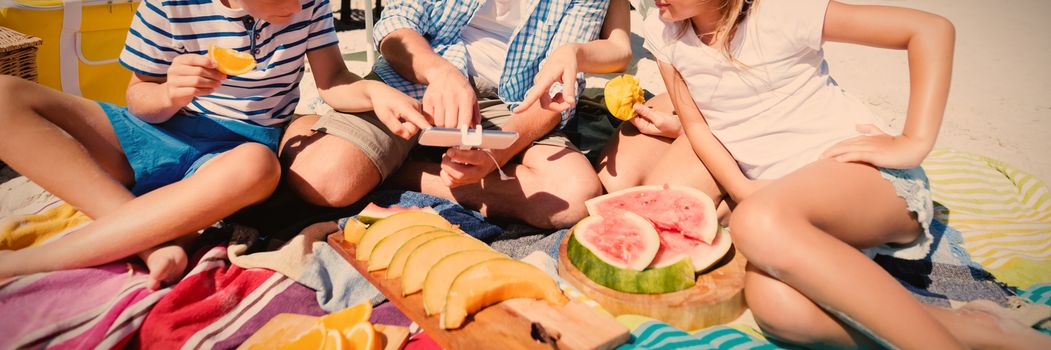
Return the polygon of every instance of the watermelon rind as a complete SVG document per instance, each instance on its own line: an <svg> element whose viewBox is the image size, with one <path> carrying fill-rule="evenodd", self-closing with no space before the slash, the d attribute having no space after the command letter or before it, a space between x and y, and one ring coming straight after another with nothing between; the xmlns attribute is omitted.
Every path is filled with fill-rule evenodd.
<svg viewBox="0 0 1051 350"><path fill-rule="evenodd" d="M568 241L567 254L571 263L589 279L605 287L621 292L637 294L658 294L674 292L686 289L694 285L694 269L690 259L684 258L674 264L661 268L651 268L641 271L636 271L617 268L606 263L577 240L575 235L570 231L571 236Z"/></svg>
<svg viewBox="0 0 1051 350"><path fill-rule="evenodd" d="M625 211L618 213L618 218L622 219L635 228L640 236L643 249L635 253L637 254L635 260L625 263L616 260L605 256L606 254L589 240L582 236L577 236L580 243L604 262L616 268L641 271L647 268L652 262L660 247L660 239L658 233L650 222L644 218L636 214ZM601 224L605 218L597 216L590 216L577 223L574 228L574 232L586 232L587 226Z"/></svg>

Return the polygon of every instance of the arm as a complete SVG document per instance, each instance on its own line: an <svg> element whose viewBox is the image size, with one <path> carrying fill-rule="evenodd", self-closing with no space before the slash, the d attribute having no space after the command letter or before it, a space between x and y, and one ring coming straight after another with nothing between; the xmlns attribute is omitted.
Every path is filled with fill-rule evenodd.
<svg viewBox="0 0 1051 350"><path fill-rule="evenodd" d="M194 54L184 54L174 58L164 77L156 77L135 72L132 76L126 93L126 97L129 110L132 114L149 123L161 123L170 119L173 115L192 101L194 97L207 95L213 92L227 76L215 69L215 62L207 56Z"/></svg>
<svg viewBox="0 0 1051 350"><path fill-rule="evenodd" d="M733 200L739 203L746 197L757 190L760 186L758 182L748 179L740 169L736 161L719 140L714 136L692 97L687 86L681 76L674 67L665 62L658 61L658 66L674 106L679 116L684 133L688 138L695 153L719 185L724 188Z"/></svg>
<svg viewBox="0 0 1051 350"><path fill-rule="evenodd" d="M845 141L829 149L823 157L833 157L841 161L857 161L893 168L907 168L918 166L934 146L943 116L948 95L954 53L955 30L951 22L940 16L916 10L892 7L848 5L833 1L826 12L823 33L824 40L860 44L877 47L907 50L910 75L910 92L906 123L902 135L894 137L883 135L872 128L858 129L868 135Z"/></svg>
<svg viewBox="0 0 1051 350"><path fill-rule="evenodd" d="M575 78L578 72L602 74L625 71L631 62L632 54L630 43L630 8L627 0L611 0L603 24L599 40L595 40L585 43L568 43L554 50L546 60L535 78L533 87L519 106L515 108L515 113L525 112L537 101L550 110L561 112L575 105L576 90ZM564 88L561 101L551 101L547 93L552 85L558 81Z"/></svg>
<svg viewBox="0 0 1051 350"><path fill-rule="evenodd" d="M342 58L338 46L331 45L309 51L307 55L320 96L325 102L337 110L347 112L375 111L378 118L394 133L409 140L419 130L427 128L431 125L419 111L419 102L381 82L362 79L348 70Z"/></svg>

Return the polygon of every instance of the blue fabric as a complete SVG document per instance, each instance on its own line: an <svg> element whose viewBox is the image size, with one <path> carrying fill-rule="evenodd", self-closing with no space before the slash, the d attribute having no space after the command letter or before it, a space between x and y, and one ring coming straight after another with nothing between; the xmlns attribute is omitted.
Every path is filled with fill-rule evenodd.
<svg viewBox="0 0 1051 350"><path fill-rule="evenodd" d="M357 304L365 300L371 300L373 305L385 300L384 295L353 267L326 242L314 242L313 247L313 258L304 269L303 273L297 281L302 284L316 291L317 300L322 309L328 312L335 312Z"/></svg>
<svg viewBox="0 0 1051 350"><path fill-rule="evenodd" d="M489 244L504 231L502 227L486 222L484 217L476 211L466 209L458 204L447 199L410 191L377 191L364 198L360 203L374 203L382 207L389 207L395 205L406 207L431 207L452 224L458 225L460 229L472 236ZM341 231L347 221L347 217L338 221Z"/></svg>
<svg viewBox="0 0 1051 350"><path fill-rule="evenodd" d="M104 102L98 102L108 117L135 175L135 183L131 191L137 196L161 187L181 180L191 175L208 160L239 145L248 142L256 142L266 146L276 153L283 129L276 127L267 127L236 120L213 118L201 115L178 114L164 123L150 124L131 114L127 108Z"/></svg>
<svg viewBox="0 0 1051 350"><path fill-rule="evenodd" d="M778 349L776 345L753 337L739 330L724 326L715 326L690 334L668 324L657 321L648 321L632 331L630 341L616 348L618 350L627 350L644 349L649 350L682 349Z"/></svg>
<svg viewBox="0 0 1051 350"><path fill-rule="evenodd" d="M528 0L524 8L529 12L529 18L517 30L508 47L508 53L498 86L498 96L512 108L522 101L532 85L542 63L552 51L568 43L582 43L597 39L608 7L608 0ZM381 18L375 25L374 42L378 44L388 35L398 29L411 29L427 39L434 50L467 77L467 51L461 34L484 0L461 0L457 1L435 0L399 0L386 3ZM382 56L376 63L373 70L389 85L417 99L422 99L426 87L407 80L400 76ZM577 91L582 93L584 86L583 73L577 75ZM563 114L563 125L574 112L571 108Z"/></svg>

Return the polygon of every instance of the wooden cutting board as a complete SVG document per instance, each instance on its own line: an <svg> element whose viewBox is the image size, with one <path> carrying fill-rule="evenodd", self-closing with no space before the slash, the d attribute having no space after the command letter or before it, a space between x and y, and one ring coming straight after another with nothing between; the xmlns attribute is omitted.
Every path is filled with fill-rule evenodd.
<svg viewBox="0 0 1051 350"><path fill-rule="evenodd" d="M328 237L328 243L406 315L420 326L433 340L446 349L477 349L481 348L498 349L611 349L626 342L630 337L628 329L607 315L574 300L563 306L555 306L541 300L523 299L511 299L486 308L468 318L466 324L459 329L447 330L439 328L439 315L427 317L424 312L421 294L417 293L402 297L400 279L385 279L385 270L368 272L365 261L355 260L355 245L344 241L341 233L336 232Z"/></svg>
<svg viewBox="0 0 1051 350"><path fill-rule="evenodd" d="M568 240L572 234L566 234L560 244L558 270L560 277L597 302L613 315L632 314L646 316L663 321L685 330L695 330L732 321L741 315L746 308L743 294L746 259L732 248L728 255L713 269L699 276L694 286L682 291L660 294L637 294L620 292L598 284L588 278L570 262L567 253Z"/></svg>

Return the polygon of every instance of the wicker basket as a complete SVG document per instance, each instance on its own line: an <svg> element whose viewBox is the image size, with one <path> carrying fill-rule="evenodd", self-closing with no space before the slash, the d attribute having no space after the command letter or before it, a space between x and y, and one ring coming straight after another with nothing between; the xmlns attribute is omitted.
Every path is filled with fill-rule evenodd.
<svg viewBox="0 0 1051 350"><path fill-rule="evenodd" d="M0 74L7 75L12 75L36 82L38 75L36 63L36 57L38 46L42 44L42 40L40 38L28 36L5 27L0 26Z"/></svg>

